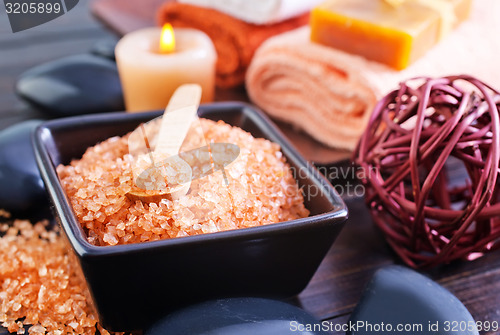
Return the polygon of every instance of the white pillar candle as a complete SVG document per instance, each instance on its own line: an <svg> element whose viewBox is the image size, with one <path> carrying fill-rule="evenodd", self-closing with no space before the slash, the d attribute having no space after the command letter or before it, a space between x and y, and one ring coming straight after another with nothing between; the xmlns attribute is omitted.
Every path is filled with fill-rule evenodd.
<svg viewBox="0 0 500 335"><path fill-rule="evenodd" d="M126 108L130 112L135 112L159 109L164 109L173 93L180 85L188 83L198 83L202 88L202 102L213 102L215 78L216 51L210 38L204 33L198 30L183 28L174 28L175 40L175 49L171 52L160 52L161 28L147 28L125 35L118 43L115 50L115 55L123 90Z"/></svg>

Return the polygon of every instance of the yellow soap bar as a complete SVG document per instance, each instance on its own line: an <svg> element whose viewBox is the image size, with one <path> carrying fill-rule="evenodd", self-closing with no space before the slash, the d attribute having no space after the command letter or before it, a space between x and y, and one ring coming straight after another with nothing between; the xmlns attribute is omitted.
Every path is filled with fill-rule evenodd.
<svg viewBox="0 0 500 335"><path fill-rule="evenodd" d="M454 28L469 15L472 0L433 0L439 2L449 2L444 6L440 7L423 0L405 0L398 6L394 6L383 0L328 0L312 10L311 15L311 40L329 46L351 53L363 56L368 59L386 64L398 70L403 69L422 56L434 45L439 41L443 33ZM452 9L454 13L443 13L444 8Z"/></svg>

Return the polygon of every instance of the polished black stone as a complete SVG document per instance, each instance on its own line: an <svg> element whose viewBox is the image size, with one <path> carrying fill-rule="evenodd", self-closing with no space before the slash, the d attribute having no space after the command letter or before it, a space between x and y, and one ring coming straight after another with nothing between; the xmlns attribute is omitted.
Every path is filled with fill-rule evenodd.
<svg viewBox="0 0 500 335"><path fill-rule="evenodd" d="M19 212L37 209L43 207L48 207L48 198L37 166L31 141L31 134L34 130L42 121L30 120L12 126L0 132L0 208L13 212Z"/></svg>
<svg viewBox="0 0 500 335"><path fill-rule="evenodd" d="M399 266L390 266L377 271L371 281L367 286L361 299L351 316L349 321L352 326L357 325L361 326L349 330L346 335L414 335L418 334L435 335L476 335L475 321L462 303L448 291L432 280L410 269ZM398 325L404 328L398 329Z"/></svg>
<svg viewBox="0 0 500 335"><path fill-rule="evenodd" d="M90 50L92 54L106 58L115 61L115 48L117 43L117 39L106 38L108 39L102 39L98 41L92 46L91 50Z"/></svg>
<svg viewBox="0 0 500 335"><path fill-rule="evenodd" d="M90 54L83 54L64 58L40 65L23 73L17 82L16 91L21 97L51 116L70 116L83 114L118 111L124 110L123 95L115 61L109 59Z"/></svg>
<svg viewBox="0 0 500 335"><path fill-rule="evenodd" d="M326 335L327 333L321 330L322 324L303 310L296 307L279 301L256 298L231 298L211 301L189 307L174 313L159 321L149 329L145 331L145 335L160 335L164 334L175 335L281 335Z"/></svg>

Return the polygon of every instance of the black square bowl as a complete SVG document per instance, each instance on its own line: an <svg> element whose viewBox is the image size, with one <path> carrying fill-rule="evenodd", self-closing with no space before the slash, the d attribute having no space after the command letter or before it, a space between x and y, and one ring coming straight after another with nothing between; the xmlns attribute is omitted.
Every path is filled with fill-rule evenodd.
<svg viewBox="0 0 500 335"><path fill-rule="evenodd" d="M127 245L107 246L95 246L90 244L74 213L56 172L56 166L81 157L87 148L112 136L123 135L133 130L140 124L161 115L161 111L135 114L117 113L74 117L46 122L39 127L34 136L35 151L38 165L54 206L56 217L76 254L89 287L102 324L110 330L127 331L142 329L156 319L173 310L192 303L214 298L238 296L253 296L277 298L291 297L301 292L308 283L343 226L347 216L347 208L330 183L310 164L305 161L270 120L252 106L239 103L220 103L200 106L199 117L222 121L250 132L255 137L262 137L279 144L289 164L295 169L297 182L305 191L305 204L312 214L306 218L263 226L215 233Z"/></svg>

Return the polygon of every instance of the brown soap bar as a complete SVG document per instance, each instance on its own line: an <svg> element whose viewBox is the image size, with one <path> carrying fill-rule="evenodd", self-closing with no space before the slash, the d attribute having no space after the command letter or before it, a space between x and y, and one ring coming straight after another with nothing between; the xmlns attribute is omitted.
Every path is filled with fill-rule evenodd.
<svg viewBox="0 0 500 335"><path fill-rule="evenodd" d="M411 0L403 1L398 5L391 5L388 1L380 0L329 0L314 8L311 14L311 40L332 47L363 56L368 59L380 62L399 70L403 69L422 56L447 33L468 17L471 5L471 0L435 0L434 2L426 0Z"/></svg>

